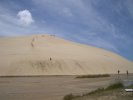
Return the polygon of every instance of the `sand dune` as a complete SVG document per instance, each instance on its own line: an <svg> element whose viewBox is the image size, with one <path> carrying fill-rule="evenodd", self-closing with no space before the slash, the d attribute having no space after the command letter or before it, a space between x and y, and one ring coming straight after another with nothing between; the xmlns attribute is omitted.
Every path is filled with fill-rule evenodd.
<svg viewBox="0 0 133 100"><path fill-rule="evenodd" d="M20 37L8 38L1 38L0 41L0 75L2 76L15 75L70 75L91 74L96 74L113 73L117 73L117 69L121 71L121 73L125 73L127 69L129 72L133 73L133 63L122 57L118 55L108 51L94 47L76 43L62 39L56 37L51 35L33 35L31 36Z"/></svg>

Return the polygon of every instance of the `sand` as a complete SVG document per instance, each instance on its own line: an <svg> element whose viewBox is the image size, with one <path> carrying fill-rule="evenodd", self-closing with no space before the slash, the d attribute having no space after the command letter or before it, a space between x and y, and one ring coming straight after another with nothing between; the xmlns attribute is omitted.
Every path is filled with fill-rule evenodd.
<svg viewBox="0 0 133 100"><path fill-rule="evenodd" d="M106 91L98 93L91 95L80 97L73 99L70 100L132 100L133 98L133 93L129 92L128 93L123 89L115 89L117 90L107 91Z"/></svg>
<svg viewBox="0 0 133 100"><path fill-rule="evenodd" d="M0 38L0 76L18 76L31 75L29 76L38 75L71 75L92 74L100 74L117 73L117 70L120 70L121 73L125 73L128 69L129 73L133 73L133 63L122 57L114 53L98 48L73 42L69 41L56 37L52 35L48 35L44 34L46 35L35 35L18 37L6 38Z"/></svg>
<svg viewBox="0 0 133 100"><path fill-rule="evenodd" d="M118 80L118 79L117 75L112 75L111 77L97 78L90 78L84 79L74 78L77 76L52 76L34 77L0 77L0 100L63 100L63 97L71 93L75 95L81 95L92 91L98 88L106 87L114 82ZM120 75L120 79L122 80L126 80L126 75ZM133 80L133 74L131 75L129 75L129 80ZM94 96L96 97L89 100L96 100L94 99L99 97L100 96ZM105 96L106 98L106 94L102 94L103 98ZM76 100L83 100L80 98ZM112 98L112 96L109 97L109 94L108 97L110 98ZM97 99L100 100L105 100L103 99ZM82 99L85 100L87 99ZM84 98L86 98L85 96ZM108 99L110 100L112 99ZM114 100L113 98L112 100Z"/></svg>

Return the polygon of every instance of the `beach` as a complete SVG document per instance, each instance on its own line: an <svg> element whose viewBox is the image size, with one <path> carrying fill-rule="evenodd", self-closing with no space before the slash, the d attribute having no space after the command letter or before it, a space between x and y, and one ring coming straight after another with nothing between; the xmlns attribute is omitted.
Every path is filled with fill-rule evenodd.
<svg viewBox="0 0 133 100"><path fill-rule="evenodd" d="M111 77L95 78L87 78L83 79L75 78L77 76L42 76L22 77L0 77L0 96L1 100L63 100L63 97L66 95L71 93L75 95L82 95L83 93L87 93L92 91L98 88L106 87L111 84L118 80L118 76L116 75L111 75ZM125 80L127 80L127 78L125 74L121 75L120 74L120 79L124 81ZM133 80L133 74L130 74L129 77L130 80Z"/></svg>

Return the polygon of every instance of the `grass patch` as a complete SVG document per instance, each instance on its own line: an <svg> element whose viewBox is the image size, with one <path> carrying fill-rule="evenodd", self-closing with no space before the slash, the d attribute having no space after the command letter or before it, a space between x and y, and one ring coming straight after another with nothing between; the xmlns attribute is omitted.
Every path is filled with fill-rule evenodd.
<svg viewBox="0 0 133 100"><path fill-rule="evenodd" d="M110 75L108 74L98 74L96 75L82 75L75 77L78 78L97 78L106 77L110 77Z"/></svg>
<svg viewBox="0 0 133 100"><path fill-rule="evenodd" d="M86 94L87 95L89 95L102 92L104 91L118 89L119 88L123 88L124 86L121 82L117 82L117 83L112 84L105 88L99 88L93 91Z"/></svg>
<svg viewBox="0 0 133 100"><path fill-rule="evenodd" d="M115 83L107 87L105 90L111 90L121 88L123 88L125 86L120 82L116 83Z"/></svg>
<svg viewBox="0 0 133 100"><path fill-rule="evenodd" d="M87 94L85 95L91 95L97 93L104 92L102 91L112 90L120 88L123 88L125 86L120 82L116 83L110 85L106 88L99 88L91 92L90 92Z"/></svg>
<svg viewBox="0 0 133 100"><path fill-rule="evenodd" d="M65 96L64 96L63 100L72 100L75 96L73 94L69 94Z"/></svg>
<svg viewBox="0 0 133 100"><path fill-rule="evenodd" d="M93 91L83 95L83 96L86 95L90 95L101 92L105 90L104 88L99 88Z"/></svg>
<svg viewBox="0 0 133 100"><path fill-rule="evenodd" d="M91 95L93 95L97 93L101 93L101 92L113 90L123 88L125 86L120 82L115 83L110 85L106 88L99 88L91 92L84 94L81 96L77 95L69 94L65 96L64 96L63 100L71 100L77 97L81 97ZM133 85L132 86L133 88Z"/></svg>

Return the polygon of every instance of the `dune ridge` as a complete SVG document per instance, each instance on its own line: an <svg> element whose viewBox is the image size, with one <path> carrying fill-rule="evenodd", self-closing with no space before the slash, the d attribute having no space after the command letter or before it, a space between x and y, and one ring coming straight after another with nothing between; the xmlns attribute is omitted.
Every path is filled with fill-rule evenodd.
<svg viewBox="0 0 133 100"><path fill-rule="evenodd" d="M40 35L36 35L19 37L7 38L1 38L0 41L0 76L10 76L33 75L72 75L93 74L112 74L117 73L117 69L121 71L121 73L125 73L128 69L129 73L133 73L133 63L122 57L114 53L98 48L73 42L59 38L53 35L50 35L42 34Z"/></svg>

